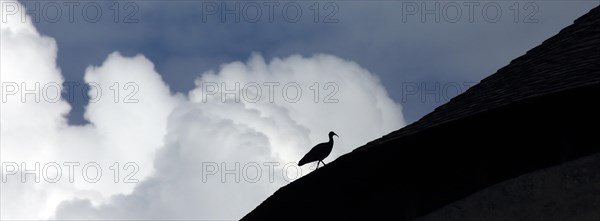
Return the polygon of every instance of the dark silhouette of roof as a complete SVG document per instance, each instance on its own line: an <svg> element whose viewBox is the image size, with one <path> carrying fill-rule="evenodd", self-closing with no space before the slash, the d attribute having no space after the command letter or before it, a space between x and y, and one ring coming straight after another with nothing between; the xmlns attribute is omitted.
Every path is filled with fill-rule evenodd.
<svg viewBox="0 0 600 221"><path fill-rule="evenodd" d="M498 183L545 168L555 166L600 152L600 140L596 129L600 123L600 108L597 101L600 94L600 7L596 7L557 34L510 63L468 90L414 123L358 148L354 151L340 157L318 171L308 174L281 188L246 216L243 220L359 219L395 218L393 220L409 220L424 216L444 206ZM592 211L588 215L600 221L600 211ZM599 197L600 193L589 193Z"/></svg>

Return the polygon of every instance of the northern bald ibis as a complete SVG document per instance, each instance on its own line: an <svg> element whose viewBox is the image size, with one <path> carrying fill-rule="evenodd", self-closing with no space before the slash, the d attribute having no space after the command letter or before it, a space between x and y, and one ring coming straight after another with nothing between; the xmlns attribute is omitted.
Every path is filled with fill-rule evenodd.
<svg viewBox="0 0 600 221"><path fill-rule="evenodd" d="M332 131L330 132L329 133L329 141L326 143L321 143L315 146L299 161L298 165L301 166L307 163L318 161L317 164L317 170L318 168L320 163L326 164L321 160L323 160L331 153L333 146L334 143L333 136L339 136L335 133Z"/></svg>

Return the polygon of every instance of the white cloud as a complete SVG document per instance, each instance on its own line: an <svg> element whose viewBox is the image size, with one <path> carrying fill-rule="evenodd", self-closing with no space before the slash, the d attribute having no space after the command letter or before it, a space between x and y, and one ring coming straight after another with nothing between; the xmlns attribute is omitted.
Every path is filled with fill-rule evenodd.
<svg viewBox="0 0 600 221"><path fill-rule="evenodd" d="M188 102L179 106L171 113L164 147L160 151L155 161L156 175L144 182L130 195L113 197L109 203L95 208L85 200L65 202L58 211L57 218L65 219L80 217L80 211L93 211L97 218L160 219L236 219L248 212L289 179L296 177L294 168L289 169L290 174L284 177L282 169L286 163L297 162L314 144L326 141L328 131L333 130L342 136L336 141L334 152L326 161L330 161L375 138L400 127L403 123L399 106L390 99L374 76L356 64L328 55L318 55L308 58L297 56L265 62L260 55L255 54L245 63L237 62L223 65L218 72L210 71L203 74L196 82L198 87L190 92ZM240 102L236 102L233 95L226 102L222 102L220 93L203 93L207 84L216 85L222 89L222 82L231 90L238 82L241 87L253 82L260 86L267 82L276 82L281 85L273 89L274 102L269 102L268 88L262 88L264 97L254 104L240 94ZM334 96L340 101L336 103L315 102L308 88L315 82L336 82L340 91ZM203 163L216 162L220 171L224 170L222 163L231 171L239 161L240 183L235 182L233 175L226 175L226 183L221 180L220 174L206 177L207 183L203 181ZM296 103L286 102L282 91L283 85L296 81L303 91L303 96ZM256 168L242 169L253 162L260 166L262 175L257 183L248 182L255 178ZM264 162L279 162L272 175ZM296 91L290 90L290 97L295 97ZM309 173L309 168L304 167L302 174ZM273 176L273 182L269 182L269 176ZM256 93L256 86L250 90Z"/></svg>
<svg viewBox="0 0 600 221"><path fill-rule="evenodd" d="M131 58L124 58L118 54L111 54L101 68L90 67L86 72L86 80L97 82L105 92L99 102L88 105L86 117L93 124L84 126L68 126L65 116L71 108L65 100L54 100L60 93L63 78L56 64L57 47L54 39L39 34L29 19L22 22L20 15L8 15L1 25L1 77L2 85L1 124L1 150L0 159L4 165L13 162L20 166L23 161L28 169L34 169L36 161L40 163L40 172L43 173L43 166L56 161L60 166L65 162L80 162L74 171L74 183L70 183L68 167L61 167L62 177L58 183L50 183L41 178L39 183L34 182L34 175L28 175L26 184L20 182L20 172L15 175L7 175L7 183L1 183L0 206L2 219L41 219L51 216L59 202L74 197L83 197L91 199L96 205L112 194L127 193L133 191L134 184L115 184L112 180L110 166L115 162L123 163L130 161L138 163L140 168L135 178L142 179L152 172L152 163L156 150L164 143L162 138L166 133L166 124L167 116L182 98L170 95L166 86L154 70L152 63L142 56ZM140 90L135 97L141 101L135 104L114 103L109 86L116 81L123 84L133 79L139 85ZM103 178L97 183L84 182L81 172L83 165L89 162L96 162L102 166ZM31 94L23 95L24 87L37 92L38 96ZM54 177L56 169L50 168L48 177ZM74 96L81 96L82 85ZM3 1L3 7L11 2ZM5 93L15 89L15 93ZM24 97L26 102L20 101Z"/></svg>
<svg viewBox="0 0 600 221"><path fill-rule="evenodd" d="M246 63L236 62L222 65L219 70L200 73L196 83L197 87L186 95L173 95L154 68L153 63L143 56L125 57L113 52L99 67L88 67L84 81L96 84L102 91L102 96L86 108L85 118L92 124L84 126L67 125L65 117L70 108L67 102L20 102L18 94L9 97L1 107L2 162L26 162L29 167L34 162L81 162L80 168L87 162L98 162L103 170L103 176L99 183L88 183L76 174L74 183L69 183L66 177L67 169L63 166L63 177L59 183L35 182L20 183L19 176L8 176L8 183L2 183L1 219L35 219L46 218L109 219L215 219L240 218L278 188L286 184L281 170L286 163L295 162L314 145L327 140L327 134L331 129L340 135L328 162L349 151L404 125L400 105L391 100L377 78L357 64L329 55L316 55L308 58L296 55L267 62L258 54L253 54ZM23 23L18 20L8 20L8 25L2 25L2 82L25 82L28 86L40 81L42 86L49 82L62 83L62 76L56 65L56 44L52 38L41 36L30 23ZM241 89L246 85L258 85L261 91L261 99L253 104L248 97L242 97L238 103L231 99L222 103L220 92L207 94L204 87L209 84L221 87L223 82L230 89L239 83ZM115 161L123 164L130 161L138 163L140 171L135 177L142 181L137 184L113 183L110 167ZM222 162L231 170L239 161L241 175L239 183L234 181L234 175L226 175L227 182L222 182L220 175L203 176L202 162L206 165L213 162L220 167ZM303 95L295 102L285 101L297 96L293 87L286 93L282 90L287 83L300 86ZM247 182L255 177L256 168L246 167L256 161L261 168L261 179L255 183ZM138 103L124 103L125 96L137 87L139 91L133 97ZM339 90L332 96L339 102L329 103L322 102L335 88ZM274 174L270 174L265 162L279 162ZM114 99L114 82L119 82L118 103ZM271 95L265 83L278 82ZM314 99L314 82L319 82L317 103ZM257 87L250 87L248 93L242 91L241 95L255 95ZM135 82L131 87L124 88L128 82ZM92 90L89 95L93 97L98 91ZM302 174L308 173L309 169L304 167ZM126 173L122 169L121 180Z"/></svg>

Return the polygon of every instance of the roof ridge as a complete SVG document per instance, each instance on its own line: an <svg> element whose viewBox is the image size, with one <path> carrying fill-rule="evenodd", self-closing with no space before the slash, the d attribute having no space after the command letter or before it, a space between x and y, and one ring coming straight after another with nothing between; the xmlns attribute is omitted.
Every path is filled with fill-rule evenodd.
<svg viewBox="0 0 600 221"><path fill-rule="evenodd" d="M570 25L562 29L556 34L526 52L481 81L455 97L446 103L439 106L418 120L400 129L396 130L355 149L361 150L374 145L383 143L416 133L425 129L441 125L511 104L520 101L564 91L577 87L581 87L600 83L600 62L595 62L599 57L593 55L588 58L583 55L579 58L570 60L566 62L564 58L570 59L573 54L581 55L581 52L600 51L600 6L596 6L587 13L578 18ZM506 87L506 81L517 85L518 87ZM569 64L568 68L560 68L560 63ZM486 104L481 105L476 104L477 99ZM569 77L573 73L577 73L576 77ZM479 108L470 108L475 106L483 106ZM575 65L578 71L572 70ZM513 93L513 97L505 95ZM439 117L445 113L447 116ZM563 82L568 79L571 82ZM532 90L539 93L531 93ZM453 109L453 105L459 107ZM525 72L525 75L518 75ZM522 76L527 76L524 80Z"/></svg>

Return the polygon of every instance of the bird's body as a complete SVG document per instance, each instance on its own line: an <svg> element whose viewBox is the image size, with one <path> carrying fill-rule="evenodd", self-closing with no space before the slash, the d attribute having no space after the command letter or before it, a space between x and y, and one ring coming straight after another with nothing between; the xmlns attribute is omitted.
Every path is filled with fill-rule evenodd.
<svg viewBox="0 0 600 221"><path fill-rule="evenodd" d="M326 164L322 161L331 153L334 143L333 136L338 136L334 132L330 132L329 135L329 141L325 143L321 143L315 146L299 161L298 165L301 166L307 163L313 162L317 161L317 169L320 163Z"/></svg>

